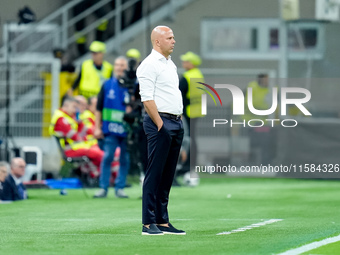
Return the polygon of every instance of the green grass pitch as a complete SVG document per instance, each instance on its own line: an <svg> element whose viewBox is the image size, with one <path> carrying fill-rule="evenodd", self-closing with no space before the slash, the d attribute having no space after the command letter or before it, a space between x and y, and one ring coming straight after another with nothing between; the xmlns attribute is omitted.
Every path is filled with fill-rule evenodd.
<svg viewBox="0 0 340 255"><path fill-rule="evenodd" d="M316 241L340 234L340 181L280 179L257 179L215 178L213 179L201 179L201 184L197 188L181 187L172 189L169 208L171 222L177 227L187 231L187 236L141 236L141 202L139 198L142 189L137 184L126 190L131 199L116 199L111 189L107 199L94 199L85 197L82 190L69 190L67 196L60 196L58 190L29 190L30 200L8 204L0 204L0 255L23 254L41 255L54 254L80 254L122 254L141 255L162 254L275 254ZM282 221L229 235L215 235L221 232L232 230L271 219L282 219ZM340 254L340 243L333 243L304 254ZM95 191L90 189L86 191L91 197Z"/></svg>

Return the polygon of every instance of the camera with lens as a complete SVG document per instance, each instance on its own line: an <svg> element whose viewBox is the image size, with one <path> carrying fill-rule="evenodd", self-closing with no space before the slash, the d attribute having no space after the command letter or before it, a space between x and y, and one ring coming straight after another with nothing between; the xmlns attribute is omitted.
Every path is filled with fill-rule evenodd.
<svg viewBox="0 0 340 255"><path fill-rule="evenodd" d="M142 125L142 110L143 106L141 100L137 98L138 89L136 72L137 62L135 59L129 59L128 64L128 68L125 72L123 77L119 79L120 87L127 88L128 92L127 98L125 98L125 104L130 106L133 110L129 113L125 113L123 119L126 124L126 127L128 131L127 142L127 148L130 154L130 160L131 168L130 173L133 174L133 168L138 175L142 170L141 155L138 146L140 138L139 136Z"/></svg>
<svg viewBox="0 0 340 255"><path fill-rule="evenodd" d="M124 116L124 121L131 125L137 120L141 117L140 110L139 110L141 106L140 103L135 100L136 87L136 78L137 80L136 71L136 67L137 63L135 59L129 59L128 62L128 69L124 71L124 75L123 77L119 79L120 86L124 88L127 88L128 92L128 96L129 97L124 100L126 105L130 105L133 109L131 113L126 113Z"/></svg>
<svg viewBox="0 0 340 255"><path fill-rule="evenodd" d="M123 77L119 79L119 82L122 87L127 88L130 95L134 95L135 91L136 83L136 77L137 79L136 72L136 65L137 63L135 59L129 59L128 62L128 68L125 72Z"/></svg>

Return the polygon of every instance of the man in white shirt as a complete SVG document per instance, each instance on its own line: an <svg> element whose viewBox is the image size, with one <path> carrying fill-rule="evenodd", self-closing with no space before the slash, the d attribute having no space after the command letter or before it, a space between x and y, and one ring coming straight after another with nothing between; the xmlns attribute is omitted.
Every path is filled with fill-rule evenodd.
<svg viewBox="0 0 340 255"><path fill-rule="evenodd" d="M168 204L170 190L173 180L180 150L183 138L183 124L181 118L183 107L182 97L179 88L179 81L177 72L177 68L171 59L170 55L173 51L175 43L174 34L170 28L165 26L158 26L151 32L151 40L153 47L151 54L141 63L137 70L137 77L139 81L141 98L147 114L144 118L143 126L147 137L148 147L148 162L143 185L143 204L142 208L143 220L143 224L142 235L158 235L169 234L186 235L185 231L179 230L172 226L169 220L167 208Z"/></svg>

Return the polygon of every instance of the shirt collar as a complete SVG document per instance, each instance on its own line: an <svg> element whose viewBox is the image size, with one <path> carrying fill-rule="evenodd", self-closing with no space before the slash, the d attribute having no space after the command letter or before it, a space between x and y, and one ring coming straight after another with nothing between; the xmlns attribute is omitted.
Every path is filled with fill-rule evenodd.
<svg viewBox="0 0 340 255"><path fill-rule="evenodd" d="M11 174L12 177L15 182L16 186L17 186L22 183L21 179L18 179L15 175Z"/></svg>
<svg viewBox="0 0 340 255"><path fill-rule="evenodd" d="M169 54L168 59L164 58L166 57L164 56L160 53L157 51L153 49L152 50L151 54L157 59L159 59L170 60L171 58L171 57Z"/></svg>

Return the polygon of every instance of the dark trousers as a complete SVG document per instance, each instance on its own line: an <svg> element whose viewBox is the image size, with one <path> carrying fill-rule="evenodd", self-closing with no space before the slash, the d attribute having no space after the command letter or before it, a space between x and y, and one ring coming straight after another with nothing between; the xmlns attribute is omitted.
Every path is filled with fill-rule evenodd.
<svg viewBox="0 0 340 255"><path fill-rule="evenodd" d="M146 134L148 146L148 159L143 188L142 222L146 225L154 223L161 224L169 222L167 207L168 205L169 195L175 172L184 133L182 120L172 120L162 117L163 123L163 127L158 131L157 127L147 114L144 118L143 128Z"/></svg>
<svg viewBox="0 0 340 255"><path fill-rule="evenodd" d="M184 168L189 170L189 171L196 166L197 162L197 151L196 132L196 128L198 119L196 118L190 118L185 115L184 115L186 122L187 122L190 140L190 150L188 154L188 158L183 167Z"/></svg>

